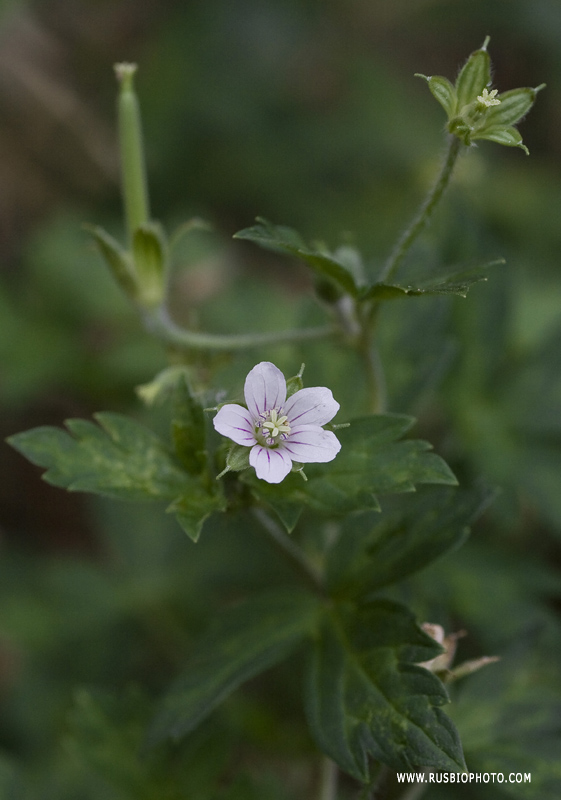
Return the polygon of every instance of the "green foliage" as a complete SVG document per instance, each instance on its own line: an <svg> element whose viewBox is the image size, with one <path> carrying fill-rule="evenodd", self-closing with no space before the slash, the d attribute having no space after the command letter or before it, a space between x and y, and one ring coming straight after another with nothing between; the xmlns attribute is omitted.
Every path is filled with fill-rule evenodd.
<svg viewBox="0 0 561 800"><path fill-rule="evenodd" d="M345 523L335 544L329 551L326 568L327 582L333 594L353 599L365 597L420 570L447 552L460 546L466 539L471 525L491 499L491 494L484 489L475 489L470 492L447 489L424 489L413 495L400 499L397 509L391 507L380 514L367 513L350 519Z"/></svg>
<svg viewBox="0 0 561 800"><path fill-rule="evenodd" d="M312 630L318 614L318 601L308 594L282 591L263 595L257 595L222 614L201 644L192 661L165 697L148 735L150 743L156 743L166 738L178 739L192 730L222 701L243 682L257 675L284 659Z"/></svg>
<svg viewBox="0 0 561 800"><path fill-rule="evenodd" d="M403 606L384 600L378 600L354 609L346 609L324 629L316 646L308 680L306 700L307 713L311 729L320 747L347 772L364 782L369 781L368 754L393 768L411 770L424 766L448 770L465 769L460 742L453 725L438 707L449 701L446 692L437 677L415 664L439 654L440 648L416 626L412 615Z"/></svg>
<svg viewBox="0 0 561 800"><path fill-rule="evenodd" d="M271 505L289 530L295 525L298 510L305 506L329 514L343 514L366 509L379 509L377 495L412 492L417 484L457 484L456 479L448 466L438 455L431 453L429 443L417 440L397 441L414 425L414 419L403 415L387 414L354 419L348 427L336 431L342 446L340 453L332 464L319 464L305 465L306 481L296 474L289 475L279 487L272 487L251 474L243 474L242 479L249 482L255 495Z"/></svg>

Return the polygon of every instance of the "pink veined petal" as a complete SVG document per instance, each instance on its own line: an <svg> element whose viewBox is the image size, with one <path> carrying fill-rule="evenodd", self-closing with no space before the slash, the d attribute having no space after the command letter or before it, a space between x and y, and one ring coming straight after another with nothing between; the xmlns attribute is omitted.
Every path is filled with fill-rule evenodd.
<svg viewBox="0 0 561 800"><path fill-rule="evenodd" d="M291 470L292 466L292 462L290 457L284 450L267 448L260 445L255 445L250 452L249 461L251 466L254 467L257 477L271 483L280 483L288 474Z"/></svg>
<svg viewBox="0 0 561 800"><path fill-rule="evenodd" d="M327 462L333 460L341 449L341 444L333 432L325 430L315 425L304 425L293 428L287 440L282 443L283 450L287 452L293 460L302 463Z"/></svg>
<svg viewBox="0 0 561 800"><path fill-rule="evenodd" d="M333 397L331 390L325 387L311 387L302 389L289 398L284 405L284 411L291 426L296 425L324 425L332 419L340 408L339 404Z"/></svg>
<svg viewBox="0 0 561 800"><path fill-rule="evenodd" d="M243 407L237 404L227 404L220 409L213 420L214 428L221 434L229 438L238 444L246 446L253 446L256 442L253 419L249 411Z"/></svg>
<svg viewBox="0 0 561 800"><path fill-rule="evenodd" d="M286 382L283 374L272 362L260 362L248 373L245 383L244 391L246 403L254 419L272 409L282 406L286 398Z"/></svg>

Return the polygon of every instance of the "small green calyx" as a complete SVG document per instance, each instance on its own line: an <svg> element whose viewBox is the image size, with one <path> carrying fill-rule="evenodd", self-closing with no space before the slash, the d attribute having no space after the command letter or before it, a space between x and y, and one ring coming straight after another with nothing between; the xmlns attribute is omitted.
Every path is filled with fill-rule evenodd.
<svg viewBox="0 0 561 800"><path fill-rule="evenodd" d="M528 153L527 149L522 142L522 137L514 126L528 113L535 101L536 95L546 84L542 84L534 89L525 87L498 94L498 90L491 88L491 63L487 48L490 37L486 37L482 47L471 54L462 68L454 85L444 76L427 76L415 73L426 81L431 92L445 110L448 118L447 131L458 138L468 147L479 139L486 139L507 146L516 146Z"/></svg>

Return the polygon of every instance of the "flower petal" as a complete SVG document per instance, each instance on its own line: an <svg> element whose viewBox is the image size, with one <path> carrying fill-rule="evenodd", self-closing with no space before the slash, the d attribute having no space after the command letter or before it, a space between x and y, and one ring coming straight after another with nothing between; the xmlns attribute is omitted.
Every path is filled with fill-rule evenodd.
<svg viewBox="0 0 561 800"><path fill-rule="evenodd" d="M245 446L253 446L256 442L253 419L249 411L240 405L234 404L227 404L220 409L213 420L214 428L221 434L229 438L238 444Z"/></svg>
<svg viewBox="0 0 561 800"><path fill-rule="evenodd" d="M341 444L333 432L325 430L315 425L303 425L293 428L287 440L282 444L283 450L287 452L293 460L301 463L328 462L334 459L341 448Z"/></svg>
<svg viewBox="0 0 561 800"><path fill-rule="evenodd" d="M292 462L290 457L284 450L278 449L272 449L256 445L251 450L249 456L250 465L255 468L257 477L271 483L280 483L288 474L291 470L292 466Z"/></svg>
<svg viewBox="0 0 561 800"><path fill-rule="evenodd" d="M254 419L272 409L282 406L286 398L286 382L283 374L272 362L261 362L252 369L247 376L244 389L246 403Z"/></svg>
<svg viewBox="0 0 561 800"><path fill-rule="evenodd" d="M302 389L297 392L288 399L284 406L284 412L287 416L291 426L295 424L302 425L322 425L330 421L335 416L341 405L334 399L330 389L323 387L311 387Z"/></svg>

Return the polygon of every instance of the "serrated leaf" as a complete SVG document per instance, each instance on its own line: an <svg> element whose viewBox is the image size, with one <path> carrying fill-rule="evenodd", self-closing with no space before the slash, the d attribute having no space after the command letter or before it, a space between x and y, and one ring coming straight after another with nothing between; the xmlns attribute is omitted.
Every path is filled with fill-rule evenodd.
<svg viewBox="0 0 561 800"><path fill-rule="evenodd" d="M158 436L142 425L123 415L107 412L94 415L99 425L85 420L69 420L65 423L69 433L61 429L47 426L37 428L9 437L8 442L36 465L47 468L44 478L48 483L74 491L84 491L97 493L120 499L140 500L145 499L173 499L182 491L187 477Z"/></svg>
<svg viewBox="0 0 561 800"><path fill-rule="evenodd" d="M255 596L222 614L200 645L191 662L163 700L148 734L148 743L153 745L167 738L177 740L191 731L241 684L286 658L313 629L321 606L318 599L307 593L296 591L272 591L263 595Z"/></svg>
<svg viewBox="0 0 561 800"><path fill-rule="evenodd" d="M377 282L361 292L359 299L364 300L374 300L379 301L396 299L408 296L416 296L455 295L466 297L469 290L475 283L489 279L486 270L494 266L506 263L502 259L497 259L471 267L454 271L443 276L422 282L415 286L394 284L389 284L382 282Z"/></svg>
<svg viewBox="0 0 561 800"><path fill-rule="evenodd" d="M442 650L416 624L413 616L405 607L387 600L379 600L335 617L324 628L316 646L309 673L306 694L306 711L312 733L319 747L344 770L363 783L369 780L368 756L394 769L411 770L426 767L456 771L465 769L460 741L454 725L439 707L448 701L446 692L438 677L415 664L436 656Z"/></svg>
<svg viewBox="0 0 561 800"><path fill-rule="evenodd" d="M202 406L193 395L188 385L186 375L180 373L177 377L173 399L172 420L172 438L177 456L187 471L191 474L198 474L204 469L206 461L206 421Z"/></svg>
<svg viewBox="0 0 561 800"><path fill-rule="evenodd" d="M466 63L460 72L456 81L455 88L457 96L457 105L458 113L462 113L462 108L473 102L482 91L490 82L491 78L490 69L490 58L485 48L486 42L482 49L477 50L470 55Z"/></svg>
<svg viewBox="0 0 561 800"><path fill-rule="evenodd" d="M194 542L198 541L204 521L215 511L224 511L226 507L226 501L219 488L212 493L206 492L199 481L191 480L186 486L182 494L171 503L166 510L169 513L173 513L184 531Z"/></svg>
<svg viewBox="0 0 561 800"><path fill-rule="evenodd" d="M354 296L358 293L358 288L352 273L343 259L337 259L336 256L322 250L308 247L298 233L289 227L275 225L262 218L257 217L257 225L234 234L234 238L243 239L254 242L260 246L293 256L307 263L315 273L333 280L348 293Z"/></svg>
<svg viewBox="0 0 561 800"><path fill-rule="evenodd" d="M414 495L400 498L398 509L384 510L381 515L369 513L351 519L346 522L337 541L328 554L326 573L330 593L355 599L379 590L420 570L447 552L460 546L466 539L470 526L492 500L493 493L482 487L468 492L455 489L423 489Z"/></svg>
<svg viewBox="0 0 561 800"><path fill-rule="evenodd" d="M379 506L377 495L415 491L415 485L427 483L455 485L457 481L450 469L440 457L430 452L431 444L418 440L397 441L414 423L414 419L404 415L388 414L370 416L351 421L350 427L337 430L336 434L342 446L335 460L325 464L306 464L306 474L308 479L305 483L299 475L289 474L281 484L273 486L258 480L252 472L244 474L243 479L251 484L255 495L278 508L284 503L291 504L293 508L307 506L326 513L343 514L365 509L378 510Z"/></svg>

